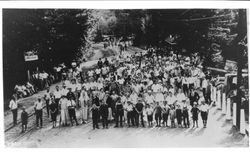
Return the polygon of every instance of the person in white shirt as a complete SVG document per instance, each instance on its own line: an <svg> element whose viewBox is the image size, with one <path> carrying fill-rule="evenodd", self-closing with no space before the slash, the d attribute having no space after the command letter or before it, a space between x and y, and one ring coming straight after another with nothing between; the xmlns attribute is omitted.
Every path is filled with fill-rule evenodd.
<svg viewBox="0 0 250 154"><path fill-rule="evenodd" d="M55 101L58 107L59 107L59 101L61 97L61 92L58 85L57 87L56 85L56 89L53 93L55 98Z"/></svg>
<svg viewBox="0 0 250 154"><path fill-rule="evenodd" d="M88 71L88 75L89 77L93 77L94 73L94 72L95 71L92 70Z"/></svg>
<svg viewBox="0 0 250 154"><path fill-rule="evenodd" d="M209 106L205 103L205 100L204 100L199 108L200 112L201 110L201 115L203 123L204 128L206 128L207 124L208 114L209 110Z"/></svg>
<svg viewBox="0 0 250 154"><path fill-rule="evenodd" d="M87 123L84 121L87 121L88 115L88 105L89 97L87 93L84 89L85 88L83 88L80 94L80 99L79 97L80 105L80 117L82 120L82 124L83 124Z"/></svg>
<svg viewBox="0 0 250 154"><path fill-rule="evenodd" d="M163 91L163 88L161 84L161 80L159 80L158 83L154 83L151 88L152 88L152 89L154 93L161 92Z"/></svg>
<svg viewBox="0 0 250 154"><path fill-rule="evenodd" d="M188 85L189 85L188 78L187 76L184 76L182 82L183 91L186 96L190 95L189 94Z"/></svg>
<svg viewBox="0 0 250 154"><path fill-rule="evenodd" d="M41 98L37 98L39 99L35 102L34 107L36 115L36 124L38 128L39 126L39 120L40 122L40 129L42 127L43 123L43 118L42 120L43 114L43 101L42 103Z"/></svg>
<svg viewBox="0 0 250 154"><path fill-rule="evenodd" d="M125 81L124 78L118 77L118 81L116 81L120 84L118 85L123 85Z"/></svg>
<svg viewBox="0 0 250 154"><path fill-rule="evenodd" d="M99 78L101 73L101 69L99 68L98 67L95 71L96 75L96 79L98 79Z"/></svg>
<svg viewBox="0 0 250 154"><path fill-rule="evenodd" d="M48 88L47 87L46 92L44 96L44 99L46 104L47 116L49 119L49 113L50 115L49 108L50 94L50 88Z"/></svg>
<svg viewBox="0 0 250 154"><path fill-rule="evenodd" d="M63 82L63 86L64 84L67 88L71 86L71 82L67 79Z"/></svg>
<svg viewBox="0 0 250 154"><path fill-rule="evenodd" d="M64 84L62 89L61 90L61 96L67 96L68 91L69 93L68 89L67 89L65 84Z"/></svg>
<svg viewBox="0 0 250 154"><path fill-rule="evenodd" d="M203 96L206 97L206 93L208 85L208 82L206 78L203 78L202 82L202 86Z"/></svg>
<svg viewBox="0 0 250 154"><path fill-rule="evenodd" d="M177 98L172 94L172 91L169 91L169 95L166 99L166 100L168 104L168 105L172 105L176 103L177 102Z"/></svg>
<svg viewBox="0 0 250 154"><path fill-rule="evenodd" d="M11 101L10 99L9 107L12 113L13 117L13 121L14 127L17 123L17 117L18 105L17 101L16 96L12 96Z"/></svg>
<svg viewBox="0 0 250 154"><path fill-rule="evenodd" d="M133 125L131 126L135 126L135 121L134 110L134 106L132 102L131 101L127 101L127 106L126 104L125 109L127 113L127 118L128 128L129 126L130 128L131 124Z"/></svg>
<svg viewBox="0 0 250 154"><path fill-rule="evenodd" d="M107 77L108 69L108 67L103 67L102 70L102 75L104 79Z"/></svg>
<svg viewBox="0 0 250 154"><path fill-rule="evenodd" d="M131 104L134 104L134 106L137 102L138 96L136 92L134 90L131 95L129 97L129 101L133 103Z"/></svg>
<svg viewBox="0 0 250 154"><path fill-rule="evenodd" d="M162 108L163 106L164 96L162 92L158 91L155 95L155 101L160 103L159 104Z"/></svg>
<svg viewBox="0 0 250 154"><path fill-rule="evenodd" d="M146 95L145 100L147 104L153 105L155 101L155 97L152 95L152 91L150 89L148 92L148 95Z"/></svg>
<svg viewBox="0 0 250 154"><path fill-rule="evenodd" d="M154 110L152 106L153 105L147 104L146 107L146 112L148 124L149 127L152 127L153 123L152 125L153 117Z"/></svg>
<svg viewBox="0 0 250 154"><path fill-rule="evenodd" d="M178 102L182 102L186 100L187 98L183 92L182 89L179 89L178 93L177 93L176 97L178 101Z"/></svg>

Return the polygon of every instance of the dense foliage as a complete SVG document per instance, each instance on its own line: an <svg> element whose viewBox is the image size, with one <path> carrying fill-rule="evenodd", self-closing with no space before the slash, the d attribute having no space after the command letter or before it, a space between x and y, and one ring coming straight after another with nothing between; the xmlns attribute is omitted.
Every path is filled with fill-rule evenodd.
<svg viewBox="0 0 250 154"><path fill-rule="evenodd" d="M170 44L166 41L170 36L176 36L175 40L180 51L186 51L187 53L194 52L198 52L209 58L210 62L207 63L214 65L226 59L237 60L236 52L239 40L242 36L237 35L247 27L239 28L238 24L239 20L239 9L173 9L163 10L159 9L149 10L109 10L98 12L98 15L104 17L100 22L99 28L103 34L113 34L113 35L126 37L134 35L135 39L134 43L137 45L164 47ZM215 44L220 52L219 57L210 57L215 52L212 44ZM247 26L245 19L243 25ZM215 63L210 63L211 61L215 61Z"/></svg>
<svg viewBox="0 0 250 154"><path fill-rule="evenodd" d="M30 69L31 72L35 70L37 66L41 70L47 70L63 62L70 64L74 60L79 57L81 58L81 53L83 53L88 45L89 34L92 24L91 10L69 9L65 10L57 9L3 9L3 43L4 81L5 93L10 94L15 84L18 83L22 84L27 81L27 69ZM33 50L38 51L39 60L30 62L24 62L24 52L28 51Z"/></svg>

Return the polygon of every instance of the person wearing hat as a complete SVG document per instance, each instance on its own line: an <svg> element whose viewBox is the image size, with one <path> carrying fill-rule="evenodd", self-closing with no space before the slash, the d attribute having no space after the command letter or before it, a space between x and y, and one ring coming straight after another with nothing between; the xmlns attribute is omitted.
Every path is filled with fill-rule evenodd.
<svg viewBox="0 0 250 154"><path fill-rule="evenodd" d="M108 106L108 122L111 122L113 120L112 111L113 113L112 108L113 100L110 94L109 95L109 91L106 91L106 97L105 95L106 99L106 103Z"/></svg>
<svg viewBox="0 0 250 154"><path fill-rule="evenodd" d="M150 90L148 90L147 94L146 92L145 100L147 104L154 104L155 100L155 98L152 94L152 91Z"/></svg>
<svg viewBox="0 0 250 154"><path fill-rule="evenodd" d="M176 111L176 116L178 127L182 127L182 110L180 104L177 104L177 107L175 113Z"/></svg>
<svg viewBox="0 0 250 154"><path fill-rule="evenodd" d="M84 121L88 119L88 104L89 98L88 94L84 89L84 87L83 87L81 92L80 95L79 100L80 104L79 102L80 108L79 107L80 112L80 116L82 120L82 124L83 124L87 123Z"/></svg>
<svg viewBox="0 0 250 154"><path fill-rule="evenodd" d="M63 84L63 88L61 90L61 96L67 96L68 91L69 92L67 88L66 89L66 84Z"/></svg>
<svg viewBox="0 0 250 154"><path fill-rule="evenodd" d="M57 84L56 89L53 93L55 98L55 100L57 107L57 113L59 110L59 102L62 95L58 85Z"/></svg>
<svg viewBox="0 0 250 154"><path fill-rule="evenodd" d="M195 123L197 128L198 128L198 115L200 111L197 106L198 106L196 101L195 103L194 101L194 105L191 110L193 122L193 128L195 127Z"/></svg>
<svg viewBox="0 0 250 154"><path fill-rule="evenodd" d="M206 128L208 115L209 110L209 106L205 103L205 101L204 99L201 103L201 104L200 108L199 108L201 112L201 116L203 123L203 127Z"/></svg>
<svg viewBox="0 0 250 154"><path fill-rule="evenodd" d="M18 109L17 96L13 95L10 101L9 106L9 107L12 112L13 117L13 121L14 127L17 123L17 117Z"/></svg>
<svg viewBox="0 0 250 154"><path fill-rule="evenodd" d="M190 104L193 108L194 102L198 102L198 101L200 98L199 94L193 89L191 89L189 96Z"/></svg>
<svg viewBox="0 0 250 154"><path fill-rule="evenodd" d="M176 97L179 103L180 102L185 101L187 99L185 95L182 90L183 89L179 89L177 94Z"/></svg>
<svg viewBox="0 0 250 154"><path fill-rule="evenodd" d="M188 126L188 129L190 125L189 120L189 115L188 108L186 103L184 103L183 108L183 114L182 112L184 127L187 128Z"/></svg>
<svg viewBox="0 0 250 154"><path fill-rule="evenodd" d="M146 107L146 112L148 124L148 127L152 127L153 115L154 110L152 106L149 104L147 104Z"/></svg>
<svg viewBox="0 0 250 154"><path fill-rule="evenodd" d="M43 120L42 118L43 114L43 103L40 97L39 97L37 101L34 103L34 107L36 115L36 124L38 128L39 126L39 120L40 122L40 128L42 128Z"/></svg>
<svg viewBox="0 0 250 154"><path fill-rule="evenodd" d="M98 124L99 116L99 108L95 105L97 104L92 104L92 106L90 110L92 111L92 117L93 125L93 129L97 128L98 130L99 128Z"/></svg>
<svg viewBox="0 0 250 154"><path fill-rule="evenodd" d="M99 69L101 69L103 67L103 63L101 59L100 57L97 64Z"/></svg>
<svg viewBox="0 0 250 154"><path fill-rule="evenodd" d="M164 106L162 108L162 112L163 122L163 126L164 124L167 128L168 126L168 120L170 109L169 105L165 102L164 101Z"/></svg>
<svg viewBox="0 0 250 154"><path fill-rule="evenodd" d="M175 108L173 104L170 105L170 110L169 114L171 122L171 128L174 128L175 126L175 119L176 115Z"/></svg>
<svg viewBox="0 0 250 154"><path fill-rule="evenodd" d="M67 105L69 116L71 123L72 127L73 125L73 120L75 120L77 126L78 124L79 126L77 119L76 120L76 115L75 111L76 105L75 100L74 102L73 97L68 97L69 101L68 99Z"/></svg>
<svg viewBox="0 0 250 154"><path fill-rule="evenodd" d="M189 91L188 85L189 85L188 79L188 75L186 73L182 79L182 84L183 92L187 97L189 93Z"/></svg>
<svg viewBox="0 0 250 154"><path fill-rule="evenodd" d="M135 108L135 113L134 111L135 115L135 122L137 127L139 127L139 120L141 120L141 124L143 128L144 126L143 115L143 111L144 105L141 98L138 98L138 100L136 104L134 110Z"/></svg>
<svg viewBox="0 0 250 154"><path fill-rule="evenodd" d="M161 127L162 112L162 108L159 104L159 102L156 102L156 105L154 109L156 124L157 124L156 127Z"/></svg>
<svg viewBox="0 0 250 154"><path fill-rule="evenodd" d="M27 114L26 110L24 106L22 109L21 115L22 127L22 132L25 132L27 130L28 116L28 112Z"/></svg>
<svg viewBox="0 0 250 154"><path fill-rule="evenodd" d="M119 122L120 123L120 127L124 127L123 126L122 122L123 124L123 118L124 112L123 105L121 101L121 97L118 97L116 102L115 105L115 115L116 123L115 127L118 127Z"/></svg>
<svg viewBox="0 0 250 154"><path fill-rule="evenodd" d="M48 119L49 117L49 112L50 114L49 110L49 106L50 96L50 88L48 88L50 87L46 88L46 92L44 96L44 99L46 104L46 108Z"/></svg>
<svg viewBox="0 0 250 154"><path fill-rule="evenodd" d="M72 87L67 88L69 89L69 90L66 96L67 96L68 99L71 100L75 101L76 99L75 95L72 91Z"/></svg>
<svg viewBox="0 0 250 154"><path fill-rule="evenodd" d="M170 106L171 105L172 105L176 103L177 101L177 100L176 96L173 95L173 91L171 90L169 90L169 96L167 96L166 100Z"/></svg>
<svg viewBox="0 0 250 154"><path fill-rule="evenodd" d="M103 129L106 128L108 128L108 115L109 113L108 108L108 104L107 106L106 101L101 101L101 104L99 110L102 121Z"/></svg>
<svg viewBox="0 0 250 154"><path fill-rule="evenodd" d="M125 109L127 113L127 121L128 127L131 127L131 123L133 127L134 125L135 127L134 113L134 107L132 102L131 101L127 101L127 106L126 104Z"/></svg>
<svg viewBox="0 0 250 154"><path fill-rule="evenodd" d="M60 119L60 123L62 126L66 126L68 125L67 122L68 118L69 120L68 110L67 106L68 100L65 95L62 95L62 96L59 102L59 106L61 111Z"/></svg>
<svg viewBox="0 0 250 154"><path fill-rule="evenodd" d="M51 92L52 95L50 95L49 104L51 116L52 121L53 125L53 128L57 127L56 126L56 120L58 111L56 110L58 109L57 105L55 101L55 99L53 95Z"/></svg>

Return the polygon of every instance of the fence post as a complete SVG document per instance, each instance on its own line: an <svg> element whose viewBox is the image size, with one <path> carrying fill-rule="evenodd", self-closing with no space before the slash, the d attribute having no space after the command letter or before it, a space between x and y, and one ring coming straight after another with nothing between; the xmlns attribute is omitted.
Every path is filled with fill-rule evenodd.
<svg viewBox="0 0 250 154"><path fill-rule="evenodd" d="M227 98L227 102L226 113L226 120L231 120L231 103L230 98Z"/></svg>
<svg viewBox="0 0 250 154"><path fill-rule="evenodd" d="M233 125L236 126L236 110L237 106L235 102L233 104Z"/></svg>
<svg viewBox="0 0 250 154"><path fill-rule="evenodd" d="M217 103L218 109L221 109L221 91L219 89L217 92Z"/></svg>
<svg viewBox="0 0 250 154"><path fill-rule="evenodd" d="M222 96L222 114L226 114L226 95L223 91Z"/></svg>
<svg viewBox="0 0 250 154"><path fill-rule="evenodd" d="M213 90L213 86L211 86L211 99L213 103L214 101L214 95Z"/></svg>
<svg viewBox="0 0 250 154"><path fill-rule="evenodd" d="M246 132L245 127L245 114L244 109L241 109L240 115L241 113L240 118L240 133L244 135L245 135Z"/></svg>
<svg viewBox="0 0 250 154"><path fill-rule="evenodd" d="M216 91L216 87L213 87L213 100L215 104L215 106L217 101L216 100L217 96L215 95L217 95Z"/></svg>

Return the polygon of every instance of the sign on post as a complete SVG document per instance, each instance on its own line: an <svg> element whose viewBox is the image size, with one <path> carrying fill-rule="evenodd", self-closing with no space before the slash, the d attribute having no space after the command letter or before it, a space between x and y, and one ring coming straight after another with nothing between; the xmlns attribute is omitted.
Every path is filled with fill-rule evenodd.
<svg viewBox="0 0 250 154"><path fill-rule="evenodd" d="M237 62L229 60L226 60L225 66L224 69L228 72L237 72Z"/></svg>
<svg viewBox="0 0 250 154"><path fill-rule="evenodd" d="M32 51L28 51L24 53L24 57L25 61L33 61L38 60L38 56L37 51L31 50Z"/></svg>

